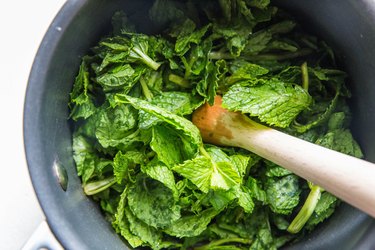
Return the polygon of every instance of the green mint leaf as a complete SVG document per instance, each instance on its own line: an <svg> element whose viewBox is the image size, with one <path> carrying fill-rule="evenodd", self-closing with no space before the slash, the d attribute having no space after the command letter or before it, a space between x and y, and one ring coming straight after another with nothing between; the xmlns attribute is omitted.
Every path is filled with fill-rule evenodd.
<svg viewBox="0 0 375 250"><path fill-rule="evenodd" d="M266 170L265 175L268 177L281 177L286 176L292 174L292 172L291 171L284 168L272 162L271 161L265 160Z"/></svg>
<svg viewBox="0 0 375 250"><path fill-rule="evenodd" d="M134 68L129 64L125 64L123 65L119 65L103 74L99 75L95 80L102 86L104 91L123 90L127 94L139 79L141 75L145 72L145 67L139 67Z"/></svg>
<svg viewBox="0 0 375 250"><path fill-rule="evenodd" d="M152 104L156 106L171 112L177 115L184 116L192 113L196 109L203 104L203 99L197 96L190 93L182 92L172 91L170 92L164 92L159 95L155 96L150 102ZM142 112L140 115L140 126L143 128L149 128L154 125L164 120L158 118L150 113L146 112Z"/></svg>
<svg viewBox="0 0 375 250"><path fill-rule="evenodd" d="M206 66L208 62L208 56L211 50L212 46L212 42L209 40L204 40L201 44L193 46L186 57L181 55L181 59L184 65L185 69L185 74L184 78L186 79L192 75L199 75L202 73Z"/></svg>
<svg viewBox="0 0 375 250"><path fill-rule="evenodd" d="M75 79L75 80L72 91L70 94L70 103L79 104L84 104L88 99L88 89L90 84L88 66L88 58L84 57L80 66L78 74Z"/></svg>
<svg viewBox="0 0 375 250"><path fill-rule="evenodd" d="M265 204L267 203L267 196L266 191L261 188L261 182L254 178L250 176L249 176L247 180L245 185L249 191L251 197Z"/></svg>
<svg viewBox="0 0 375 250"><path fill-rule="evenodd" d="M270 229L266 228L262 229L261 228L258 232L255 240L250 247L249 250L276 250L276 247L275 247L273 238Z"/></svg>
<svg viewBox="0 0 375 250"><path fill-rule="evenodd" d="M122 183L123 180L129 180L129 178L130 174L134 174L134 170L136 166L141 164L144 163L145 155L142 153L138 151L127 151L126 153L122 153L120 150L116 155L113 162L113 168L114 174L118 183Z"/></svg>
<svg viewBox="0 0 375 250"><path fill-rule="evenodd" d="M214 191L209 200L210 204L218 211L223 209L227 207L233 200L237 198L236 193L234 189L230 189L225 191L223 190L218 190Z"/></svg>
<svg viewBox="0 0 375 250"><path fill-rule="evenodd" d="M245 186L236 186L235 188L239 206L241 206L244 210L245 213L249 213L253 212L255 205L251 197L251 190L249 189Z"/></svg>
<svg viewBox="0 0 375 250"><path fill-rule="evenodd" d="M73 137L73 157L75 161L77 170L78 177L79 176L83 177L82 178L83 183L85 183L94 175L96 163L99 160L95 150L93 147L91 142L81 135L78 135L74 134Z"/></svg>
<svg viewBox="0 0 375 250"><path fill-rule="evenodd" d="M141 34L134 34L133 32L131 39L132 46L130 51L129 54L129 59L132 61L137 62L137 61L142 63L154 70L157 70L160 66L161 64L152 59L149 54L150 54L150 47L151 49L149 42L150 38L148 36Z"/></svg>
<svg viewBox="0 0 375 250"><path fill-rule="evenodd" d="M119 105L114 108L109 108L103 109L100 113L98 117L95 134L99 142L104 148L111 147L115 147L124 142L128 140L126 137L134 132L133 129L135 129L137 124L138 115L136 110L129 105L123 104L124 105Z"/></svg>
<svg viewBox="0 0 375 250"><path fill-rule="evenodd" d="M292 213L293 209L298 205L299 201L299 197L301 190L299 186L298 177L294 175L289 175L278 179L268 179L266 187L267 200L269 205L273 212L281 214L288 214Z"/></svg>
<svg viewBox="0 0 375 250"><path fill-rule="evenodd" d="M70 94L70 101L69 105L72 107L70 117L75 121L81 118L86 119L95 113L96 109L93 98L89 93L90 84L88 66L88 57L84 57L80 66L79 71L74 83L72 91Z"/></svg>
<svg viewBox="0 0 375 250"><path fill-rule="evenodd" d="M243 186L235 185L237 186L235 186L228 190L218 190L214 191L209 200L210 204L217 210L221 210L229 206L235 202L240 206L243 208L245 213L250 213L254 210L255 205L251 197L251 193L249 189Z"/></svg>
<svg viewBox="0 0 375 250"><path fill-rule="evenodd" d="M202 38L206 33L209 29L210 25L203 26L203 27L197 30L194 30L195 26L194 22L187 18L180 28L175 45L175 49L176 53L180 55L184 55L190 48L191 44L198 44L201 42Z"/></svg>
<svg viewBox="0 0 375 250"><path fill-rule="evenodd" d="M359 158L363 158L363 154L358 144L354 139L349 129L337 129L335 130L330 131L322 137L317 140L316 143L324 147L346 154Z"/></svg>
<svg viewBox="0 0 375 250"><path fill-rule="evenodd" d="M173 170L189 180L193 183L203 192L207 193L211 187L211 183L212 165L210 159L202 156L199 156L191 160L186 161L182 164L173 167Z"/></svg>
<svg viewBox="0 0 375 250"><path fill-rule="evenodd" d="M202 96L205 97L210 105L213 105L214 101L214 97L216 96L216 92L218 88L219 83L218 83L220 78L225 73L220 71L221 69L221 65L220 65L222 61L217 61L215 64L209 61L206 65L204 74L202 78L198 83L196 87L197 92Z"/></svg>
<svg viewBox="0 0 375 250"><path fill-rule="evenodd" d="M231 162L232 162L233 166L236 167L237 171L241 177L244 177L245 174L249 165L250 160L251 162L251 158L252 157L239 154L237 154L229 157Z"/></svg>
<svg viewBox="0 0 375 250"><path fill-rule="evenodd" d="M233 165L228 156L223 152L219 149L215 147L210 147L207 152L208 156L199 156L191 160L186 161L183 163L174 167L173 166L173 170L188 179L193 183L203 192L207 193L211 189L215 190L219 189L228 190L234 186L239 185L241 181L240 175L237 170Z"/></svg>
<svg viewBox="0 0 375 250"><path fill-rule="evenodd" d="M226 190L232 187L232 186L240 184L241 182L240 176L232 164L228 162L216 162L212 167L211 172L212 170L211 177L211 188L214 189L222 189Z"/></svg>
<svg viewBox="0 0 375 250"><path fill-rule="evenodd" d="M270 0L251 0L247 1L248 5L252 7L255 7L260 9L264 9L269 6L270 2Z"/></svg>
<svg viewBox="0 0 375 250"><path fill-rule="evenodd" d="M115 228L116 232L122 235L127 241L131 246L135 248L141 246L143 243L142 239L136 235L133 234L130 230L130 225L125 215L125 211L127 204L126 200L127 196L127 189L124 189L124 190L121 195L120 198L115 216L115 220L112 223L113 227Z"/></svg>
<svg viewBox="0 0 375 250"><path fill-rule="evenodd" d="M87 101L81 104L76 104L71 111L70 117L74 120L76 121L80 118L86 119L93 115L96 111L96 108L91 98L88 98Z"/></svg>
<svg viewBox="0 0 375 250"><path fill-rule="evenodd" d="M230 66L230 71L231 75L226 79L227 83L228 84L232 84L236 82L241 81L251 80L255 82L256 83L262 79L257 78L264 75L266 75L269 71L269 70L261 66L241 60L235 60Z"/></svg>
<svg viewBox="0 0 375 250"><path fill-rule="evenodd" d="M127 219L129 223L129 228L132 234L133 234L139 237L143 242L148 244L152 249L161 249L162 239L162 235L160 231L138 219L131 211L128 207L125 207L124 211Z"/></svg>
<svg viewBox="0 0 375 250"><path fill-rule="evenodd" d="M202 141L199 130L193 123L186 119L154 105L146 101L136 98L125 95L118 94L115 98L118 103L130 103L134 107L139 110L141 110L154 116L162 120L170 125L177 130L182 132L185 136L191 140L191 145L193 145L197 152L200 145L202 145Z"/></svg>
<svg viewBox="0 0 375 250"><path fill-rule="evenodd" d="M278 34L282 34L291 32L294 28L296 24L292 21L287 20L279 23L274 24L249 36L246 46L244 49L244 53L247 55L253 55L263 51L268 48L270 43L274 37L274 36ZM271 11L265 16L267 20L269 14L273 15L272 14L272 9L270 9Z"/></svg>
<svg viewBox="0 0 375 250"><path fill-rule="evenodd" d="M157 125L152 128L152 139L150 143L151 148L157 155L159 160L165 164L170 168L177 164L179 164L188 159L194 157L195 153L191 149L189 143L174 130L165 126Z"/></svg>
<svg viewBox="0 0 375 250"><path fill-rule="evenodd" d="M103 71L103 69L104 69L110 65L114 64L118 64L126 62L128 55L129 57L129 52L127 51L125 52L107 52L102 62L98 68L95 70L99 73ZM103 79L99 78L101 79L103 83ZM119 75L118 73L117 75Z"/></svg>
<svg viewBox="0 0 375 250"><path fill-rule="evenodd" d="M311 101L310 95L298 85L295 86L273 79L264 84L250 87L239 84L234 84L223 97L223 106L233 111L240 111L244 113L248 113L252 116L258 117L262 122L279 127L286 128L294 120L299 113L310 105Z"/></svg>
<svg viewBox="0 0 375 250"><path fill-rule="evenodd" d="M294 52L298 51L299 48L294 44L286 41L278 40L273 40L267 45L267 49L263 51L285 51Z"/></svg>
<svg viewBox="0 0 375 250"><path fill-rule="evenodd" d="M181 217L180 219L176 221L164 230L168 234L179 238L186 237L193 237L198 235L202 233L207 227L207 226L211 221L219 212L212 208L209 208L195 215L185 216Z"/></svg>
<svg viewBox="0 0 375 250"><path fill-rule="evenodd" d="M336 112L331 115L328 121L328 130L331 131L342 128L344 128L347 122L347 118L348 119L345 113L346 112Z"/></svg>
<svg viewBox="0 0 375 250"><path fill-rule="evenodd" d="M173 172L166 166L155 158L155 160L153 160L146 165L142 165L141 169L143 173L144 173L151 178L158 181L162 183L172 191L175 198L176 199L178 199L178 193Z"/></svg>
<svg viewBox="0 0 375 250"><path fill-rule="evenodd" d="M128 199L129 208L135 216L147 224L156 228L164 228L174 223L180 218L180 207L176 205L174 196L172 190L167 187L162 183L156 180L148 178L142 175L138 175L135 183L129 188Z"/></svg>

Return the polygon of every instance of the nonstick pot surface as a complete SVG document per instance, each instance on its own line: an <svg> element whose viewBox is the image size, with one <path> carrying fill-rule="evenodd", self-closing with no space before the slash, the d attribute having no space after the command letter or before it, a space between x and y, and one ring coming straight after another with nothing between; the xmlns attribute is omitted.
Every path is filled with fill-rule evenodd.
<svg viewBox="0 0 375 250"><path fill-rule="evenodd" d="M71 129L68 119L69 114L67 105L72 84L77 73L82 56L88 53L90 48L108 31L113 13L117 10L123 9L140 31L148 33L155 31L156 27L146 21L145 12L153 2L145 0L130 1L122 0L98 0L94 1L83 0L79 1L68 1L52 23L41 45L34 62L28 85L24 110L24 138L27 162L34 187L49 224L58 239L66 249L124 249L124 241L114 233L110 224L106 222L96 204L83 194L79 178L77 177L72 155ZM350 75L350 87L353 93L352 106L354 115L353 124L353 131L369 161L375 162L375 80L375 2L360 0L339 1L321 0L318 5L315 0L282 0L278 3L293 13L313 32L327 40L337 51ZM375 226L371 218L344 203L332 217L324 223L305 239L289 249L351 249L355 248L370 249L375 247L375 237L371 237L375 230ZM59 169L61 174L67 173L67 187L66 192L60 185L55 169Z"/></svg>

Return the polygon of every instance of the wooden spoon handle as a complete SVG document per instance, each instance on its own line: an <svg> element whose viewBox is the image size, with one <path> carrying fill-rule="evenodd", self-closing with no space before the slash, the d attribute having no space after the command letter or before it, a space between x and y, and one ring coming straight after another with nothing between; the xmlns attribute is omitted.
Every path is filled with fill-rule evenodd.
<svg viewBox="0 0 375 250"><path fill-rule="evenodd" d="M253 121L239 113L229 112L219 107L212 106L209 111L210 120L214 116L213 121L207 121L206 125L202 121L207 118L207 113L196 114L193 118L193 122L198 126L205 141L218 145L222 145L240 147L246 149L291 171L297 175L318 185L339 198L371 215L375 218L375 164L350 156L316 145L267 127Z"/></svg>

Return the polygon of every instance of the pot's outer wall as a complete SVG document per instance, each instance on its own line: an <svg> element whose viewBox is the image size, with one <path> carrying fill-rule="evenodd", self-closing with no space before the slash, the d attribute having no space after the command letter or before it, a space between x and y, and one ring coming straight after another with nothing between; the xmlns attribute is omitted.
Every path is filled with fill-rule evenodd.
<svg viewBox="0 0 375 250"><path fill-rule="evenodd" d="M69 94L80 64L81 58L108 30L111 18L115 10L122 9L126 11L143 32L150 32L154 28L149 25L142 10L148 9L152 1L100 0L69 0L64 6L50 27L39 49L30 75L24 110L24 135L26 155L32 181L40 203L50 226L58 239L66 249L124 249L124 243L113 231L110 225L106 222L95 204L83 194L72 157L71 132L68 121L68 108ZM374 18L375 4L370 2L354 0L346 1L320 0L318 5L315 0L281 0L279 4L284 5L302 19L308 19L314 24L313 28L317 34L326 38L340 50L345 53L344 62L351 76L354 108L354 130L368 160L375 162L375 131L373 127L375 123L375 22ZM291 249L349 249L360 246L367 250L375 246L375 239L370 239L375 227L371 226L372 220L367 216L349 206L344 205L339 208L335 215L305 240ZM68 186L66 192L62 190L53 172L54 163L66 168L68 176Z"/></svg>

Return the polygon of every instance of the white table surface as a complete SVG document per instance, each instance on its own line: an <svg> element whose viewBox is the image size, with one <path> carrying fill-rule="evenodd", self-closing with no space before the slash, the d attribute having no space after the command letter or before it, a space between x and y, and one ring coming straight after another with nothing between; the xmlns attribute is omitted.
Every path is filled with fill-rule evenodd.
<svg viewBox="0 0 375 250"><path fill-rule="evenodd" d="M0 118L0 210L0 248L9 250L20 249L44 218L36 198L29 176L24 154L22 126L23 106L24 96L28 77L34 57L41 41L49 25L60 8L66 0L1 0L0 6Z"/></svg>

